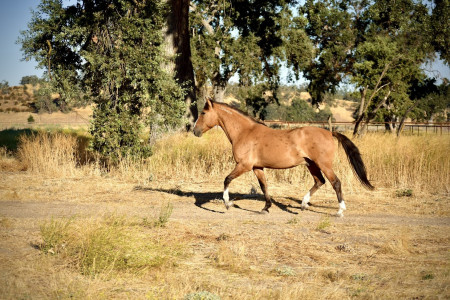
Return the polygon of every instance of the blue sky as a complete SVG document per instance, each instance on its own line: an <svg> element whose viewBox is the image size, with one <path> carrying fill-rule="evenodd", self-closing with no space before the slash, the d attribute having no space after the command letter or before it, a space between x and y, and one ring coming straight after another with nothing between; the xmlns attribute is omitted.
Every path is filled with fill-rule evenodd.
<svg viewBox="0 0 450 300"><path fill-rule="evenodd" d="M0 82L6 80L10 86L18 85L23 76L36 75L40 78L43 73L43 69L36 69L37 63L34 61L22 61L21 45L15 44L18 38L21 30L26 30L28 24L31 19L31 9L35 10L41 0L20 0L10 1L0 0ZM424 66L427 71L440 78L450 78L450 68L441 62L435 62L432 64ZM77 2L74 0L66 0L65 3L71 2L72 3ZM304 83L304 80L299 81Z"/></svg>
<svg viewBox="0 0 450 300"><path fill-rule="evenodd" d="M32 75L42 76L43 70L36 70L35 68L37 64L35 61L21 61L22 57L21 46L16 43L21 31L26 29L28 23L31 19L31 9L35 9L40 1L36 0L16 0L14 1L0 1L0 39L1 43L0 50L0 82L6 80L10 86L18 85L23 76Z"/></svg>

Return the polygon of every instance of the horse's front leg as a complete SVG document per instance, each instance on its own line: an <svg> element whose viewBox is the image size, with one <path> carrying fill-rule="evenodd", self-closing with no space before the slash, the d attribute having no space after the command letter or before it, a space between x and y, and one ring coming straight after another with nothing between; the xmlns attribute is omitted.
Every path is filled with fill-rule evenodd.
<svg viewBox="0 0 450 300"><path fill-rule="evenodd" d="M233 171L225 178L224 184L224 188L223 197L226 208L228 209L233 205L232 201L229 201L229 194L228 187L232 180L238 177L244 173L252 169L240 163L238 163L235 167Z"/></svg>

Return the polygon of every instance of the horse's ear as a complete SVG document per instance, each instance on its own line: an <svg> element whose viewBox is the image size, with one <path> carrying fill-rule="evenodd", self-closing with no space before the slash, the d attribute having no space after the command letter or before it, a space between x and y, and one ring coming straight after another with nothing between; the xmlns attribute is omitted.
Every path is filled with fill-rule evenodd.
<svg viewBox="0 0 450 300"><path fill-rule="evenodd" d="M209 98L207 98L206 101L205 105L205 109L207 110L213 107L213 101Z"/></svg>

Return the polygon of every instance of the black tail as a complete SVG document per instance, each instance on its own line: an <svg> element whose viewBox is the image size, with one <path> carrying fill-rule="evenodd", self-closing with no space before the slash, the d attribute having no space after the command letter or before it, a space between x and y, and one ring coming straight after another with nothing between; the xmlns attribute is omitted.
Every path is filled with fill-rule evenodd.
<svg viewBox="0 0 450 300"><path fill-rule="evenodd" d="M361 157L359 150L353 142L348 138L344 135L336 132L333 132L332 134L344 148L346 155L354 173L357 177L363 186L368 189L373 190L374 188L367 178L367 174L366 169Z"/></svg>

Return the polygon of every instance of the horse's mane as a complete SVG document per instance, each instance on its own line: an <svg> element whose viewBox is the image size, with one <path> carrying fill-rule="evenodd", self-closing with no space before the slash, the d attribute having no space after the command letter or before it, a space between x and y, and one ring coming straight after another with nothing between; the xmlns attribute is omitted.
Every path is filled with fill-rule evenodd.
<svg viewBox="0 0 450 300"><path fill-rule="evenodd" d="M264 122L255 118L251 116L247 113L237 108L225 103L220 102L216 102L211 100L211 102L214 104L212 105L217 104L225 106L230 109L247 118L254 122L262 125L267 126Z"/></svg>

